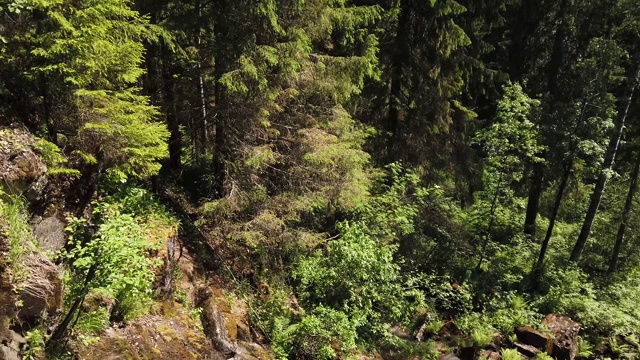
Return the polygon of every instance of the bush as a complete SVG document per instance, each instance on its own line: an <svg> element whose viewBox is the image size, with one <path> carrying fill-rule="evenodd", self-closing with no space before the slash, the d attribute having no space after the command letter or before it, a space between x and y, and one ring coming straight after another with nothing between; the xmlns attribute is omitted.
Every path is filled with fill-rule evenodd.
<svg viewBox="0 0 640 360"><path fill-rule="evenodd" d="M276 354L286 354L294 359L313 359L326 360L340 358L348 358L351 351L356 348L356 332L355 325L346 314L327 307L317 306L311 314L303 317L302 321L289 327L278 337L278 341L274 345Z"/></svg>
<svg viewBox="0 0 640 360"><path fill-rule="evenodd" d="M154 267L159 266L159 260L154 260L148 257L149 251L159 249L161 244L149 241L144 235L150 231L132 215L120 213L119 206L110 204L96 204L93 221L99 224L90 240L86 241L87 231L85 219L71 218L67 230L70 234L69 243L73 248L62 256L70 261L70 272L67 280L68 300L81 296L90 270L95 269L95 274L89 283L89 289L100 291L116 300L114 315L125 320L131 319L145 312L151 302L152 284L155 278Z"/></svg>
<svg viewBox="0 0 640 360"><path fill-rule="evenodd" d="M472 310L472 294L469 288L466 284L453 288L450 281L446 278L423 275L418 282L424 291L426 299L432 306L436 310L446 318L461 316L468 313Z"/></svg>
<svg viewBox="0 0 640 360"><path fill-rule="evenodd" d="M300 281L300 297L307 306L311 308L321 304L345 313L360 330L364 330L375 337L382 335L386 330L385 324L393 321L406 320L420 303L419 299L412 303L406 300L398 267L394 262L393 257L396 246L380 244L366 234L364 226L359 223L344 222L337 225L341 236L336 240L329 242L325 251L319 250L313 255L302 259L293 273L294 277Z"/></svg>
<svg viewBox="0 0 640 360"><path fill-rule="evenodd" d="M45 345L45 336L43 331L39 328L27 332L25 336L26 342L23 348L22 353L22 359L29 360L41 359L44 355Z"/></svg>

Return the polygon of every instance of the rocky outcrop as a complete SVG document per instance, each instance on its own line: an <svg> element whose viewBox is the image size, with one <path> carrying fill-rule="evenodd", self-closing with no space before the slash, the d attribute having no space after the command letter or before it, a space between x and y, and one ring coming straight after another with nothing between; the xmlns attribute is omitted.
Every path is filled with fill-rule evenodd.
<svg viewBox="0 0 640 360"><path fill-rule="evenodd" d="M9 266L8 262L9 244L9 239L5 236L6 230L6 224L4 224L0 218L0 360L7 359L12 359L15 352L10 345L13 340L13 333L9 328L11 321L15 316L17 299L15 295L12 282L13 278L12 270Z"/></svg>
<svg viewBox="0 0 640 360"><path fill-rule="evenodd" d="M551 353L553 343L552 339L548 336L540 332L529 326L524 326L522 327L516 328L515 332L518 340L521 343L530 346L532 346L537 349L544 352Z"/></svg>
<svg viewBox="0 0 640 360"><path fill-rule="evenodd" d="M32 322L39 319L45 314L52 315L60 309L62 304L63 288L62 281L58 267L42 254L36 254L27 256L22 263L27 268L28 277L21 286L21 292L19 298L22 304L17 316L21 321L28 322Z"/></svg>
<svg viewBox="0 0 640 360"><path fill-rule="evenodd" d="M252 340L251 331L247 323L246 314L246 309L243 309L243 304L236 303L233 310L229 305L229 302L220 288L211 288L202 292L201 297L204 296L200 303L203 309L201 316L201 321L203 326L204 332L211 341L215 349L224 355L225 359L242 359L249 360L270 359L272 358L264 348Z"/></svg>
<svg viewBox="0 0 640 360"><path fill-rule="evenodd" d="M0 128L0 188L3 188L5 192L12 194L22 194L31 199L36 199L46 184L46 177L47 167L35 150L35 145L37 141L28 131L18 128Z"/></svg>
<svg viewBox="0 0 640 360"><path fill-rule="evenodd" d="M501 356L499 352L490 350L481 350L478 355L478 359L495 360L500 360Z"/></svg>
<svg viewBox="0 0 640 360"><path fill-rule="evenodd" d="M566 316L552 314L548 314L541 324L548 329L552 335L553 339L552 349L550 353L556 360L573 360L576 356L578 348L578 334L580 327L578 323Z"/></svg>
<svg viewBox="0 0 640 360"><path fill-rule="evenodd" d="M537 354L541 352L538 348L534 347L534 346L516 342L514 345L518 352L528 358L535 358Z"/></svg>
<svg viewBox="0 0 640 360"><path fill-rule="evenodd" d="M441 328L438 332L438 339L442 342L448 346L452 347L456 347L460 336L462 335L462 331L458 327L455 322L451 321L447 321Z"/></svg>
<svg viewBox="0 0 640 360"><path fill-rule="evenodd" d="M559 360L573 360L577 352L577 337L580 327L577 323L568 317L554 314L549 314L543 321L541 325L549 331L550 335L545 334L529 326L518 327L515 331L518 341L515 345L519 352L527 357L533 357L540 352L544 352Z"/></svg>
<svg viewBox="0 0 640 360"><path fill-rule="evenodd" d="M21 346L26 343L26 339L17 333L11 331L8 338L3 340L0 344L0 360L20 360L21 358L19 354Z"/></svg>
<svg viewBox="0 0 640 360"><path fill-rule="evenodd" d="M63 248L66 244L67 236L65 233L65 222L61 220L57 213L52 214L51 216L39 217L34 221L33 228L33 234L38 243L38 248L44 251L50 251L55 252Z"/></svg>
<svg viewBox="0 0 640 360"><path fill-rule="evenodd" d="M228 320L218 308L213 300L209 297L203 305L203 310L201 316L201 321L206 335L212 340L214 347L228 358L234 357L237 353L237 345L232 339L237 336L237 328L233 327L232 321Z"/></svg>

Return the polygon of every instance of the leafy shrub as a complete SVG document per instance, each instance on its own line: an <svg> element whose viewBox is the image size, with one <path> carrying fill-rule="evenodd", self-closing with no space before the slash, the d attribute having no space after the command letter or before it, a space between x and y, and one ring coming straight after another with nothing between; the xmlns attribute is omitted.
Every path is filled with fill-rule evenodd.
<svg viewBox="0 0 640 360"><path fill-rule="evenodd" d="M368 332L376 337L386 332L385 323L399 320L411 313L420 300L411 304L406 300L398 267L394 262L393 257L396 246L379 244L366 234L363 224L359 223L344 222L337 225L341 237L328 243L325 251L319 250L310 257L303 258L293 273L294 277L300 281L300 296L304 303L313 308L316 304L322 304L344 312L358 328L366 327Z"/></svg>
<svg viewBox="0 0 640 360"><path fill-rule="evenodd" d="M390 342L393 348L396 348L400 356L397 358L408 359L437 360L441 354L439 347L433 339L430 339L426 341L419 342L397 338L392 338Z"/></svg>
<svg viewBox="0 0 640 360"><path fill-rule="evenodd" d="M152 294L152 284L155 278L154 267L159 265L159 261L148 258L148 252L160 248L159 243L149 241L144 235L150 230L129 214L122 214L118 205L96 204L94 212L94 222L99 223L95 232L87 242L86 237L85 219L70 218L67 230L70 234L69 243L73 248L62 256L69 260L71 266L68 280L69 300L81 296L86 279L91 270L95 269L95 275L89 284L89 289L98 290L117 300L113 311L116 316L127 320L143 313L150 303Z"/></svg>
<svg viewBox="0 0 640 360"><path fill-rule="evenodd" d="M611 331L615 327L611 324L612 308L607 308L597 300L597 290L584 272L574 266L570 266L563 269L555 269L548 271L543 281L544 285L548 286L548 292L534 303L540 313L550 313L552 312L564 314L571 317L581 324L581 331L589 333L599 333Z"/></svg>
<svg viewBox="0 0 640 360"><path fill-rule="evenodd" d="M249 313L249 319L252 327L260 329L273 339L271 341L278 343L277 339L281 337L284 330L292 321L293 314L292 309L288 306L289 294L284 288L276 286L272 290L268 296L258 298L251 302L251 308L254 310Z"/></svg>
<svg viewBox="0 0 640 360"><path fill-rule="evenodd" d="M539 323L542 319L542 315L536 312L529 303L527 303L523 297L514 293L509 293L505 295L508 302L507 306L505 306L496 310L487 312L487 316L491 319L491 324L503 334L508 334L513 332L514 328L526 325Z"/></svg>
<svg viewBox="0 0 640 360"><path fill-rule="evenodd" d="M478 348L482 348L490 344L493 338L493 334L495 333L495 329L490 326L484 326L478 327L473 329L471 333L472 338L474 343L474 346Z"/></svg>
<svg viewBox="0 0 640 360"><path fill-rule="evenodd" d="M424 292L427 302L436 310L446 318L451 317L457 317L469 313L472 309L472 295L469 288L466 284L458 285L454 288L451 283L447 278L423 275L416 281Z"/></svg>
<svg viewBox="0 0 640 360"><path fill-rule="evenodd" d="M482 348L491 343L494 334L496 330L491 324L488 317L479 313L471 313L457 319L456 322L460 329L466 334L470 334L473 341L473 345L478 348Z"/></svg>
<svg viewBox="0 0 640 360"><path fill-rule="evenodd" d="M385 176L379 177L372 188L374 195L366 202L356 209L356 217L363 219L366 225L368 234L387 243L396 242L401 237L415 232L414 222L429 191L420 185L420 178L415 172L406 170L397 162L386 166Z"/></svg>
<svg viewBox="0 0 640 360"><path fill-rule="evenodd" d="M299 323L289 326L279 337L275 345L277 354L286 354L293 359L316 359L325 360L348 357L350 351L355 350L357 334L354 323L342 312L318 305L309 315L303 317Z"/></svg>
<svg viewBox="0 0 640 360"><path fill-rule="evenodd" d="M26 342L23 348L22 353L22 359L28 360L32 360L39 359L43 358L45 346L45 336L42 330L38 328L27 332L25 336Z"/></svg>

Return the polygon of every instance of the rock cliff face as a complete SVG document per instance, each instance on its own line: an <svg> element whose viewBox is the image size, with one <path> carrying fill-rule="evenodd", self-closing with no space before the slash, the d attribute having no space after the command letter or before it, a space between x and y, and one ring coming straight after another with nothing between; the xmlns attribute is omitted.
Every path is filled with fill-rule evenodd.
<svg viewBox="0 0 640 360"><path fill-rule="evenodd" d="M0 128L0 188L10 194L21 194L25 196L29 199L35 199L40 195L46 184L46 177L47 167L41 157L37 154L36 147L37 140L24 129L16 128Z"/></svg>
<svg viewBox="0 0 640 360"><path fill-rule="evenodd" d="M26 268L28 275L23 283L18 287L21 289L19 298L22 304L17 314L19 321L35 324L44 316L50 317L61 311L63 296L63 286L61 277L61 273L56 265L42 254L33 254L28 256L23 260L23 264Z"/></svg>
<svg viewBox="0 0 640 360"><path fill-rule="evenodd" d="M28 230L16 232L15 225L29 229L25 219L17 219L9 220L3 210L0 214L0 359L18 359L21 348L26 341L19 333L23 333L40 322L43 317L55 315L61 309L63 290L61 273L56 265L33 246L34 240ZM19 195L35 201L41 197L47 181L46 177L47 167L37 152L37 140L24 129L16 128L0 128L0 200L9 200L8 196ZM20 246L20 251L12 251L11 246Z"/></svg>
<svg viewBox="0 0 640 360"><path fill-rule="evenodd" d="M14 317L16 313L16 304L17 298L13 290L13 286L12 282L13 276L11 268L8 265L7 259L9 248L8 240L5 235L6 229L0 218L0 360L16 358L11 356L17 356L17 351L10 346L13 339L13 332L9 329L11 321Z"/></svg>

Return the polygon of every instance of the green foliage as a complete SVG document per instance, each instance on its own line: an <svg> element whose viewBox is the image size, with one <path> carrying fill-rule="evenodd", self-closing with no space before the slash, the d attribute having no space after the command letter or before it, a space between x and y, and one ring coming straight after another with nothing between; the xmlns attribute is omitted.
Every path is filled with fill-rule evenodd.
<svg viewBox="0 0 640 360"><path fill-rule="evenodd" d="M109 313L108 309L104 307L101 307L97 309L89 312L81 313L75 326L74 329L84 335L98 335L110 325L109 319L111 314Z"/></svg>
<svg viewBox="0 0 640 360"><path fill-rule="evenodd" d="M58 146L44 139L38 139L34 146L35 149L48 167L47 172L48 175L67 175L75 177L80 177L80 172L76 169L66 168L65 165L68 161Z"/></svg>
<svg viewBox="0 0 640 360"><path fill-rule="evenodd" d="M284 338L279 339L280 343L276 343L275 354L286 354L294 359L306 358L321 359L325 360L343 358L350 358L348 354L356 348L356 324L344 313L327 307L317 306L310 314L303 316L300 322L291 326L285 330Z"/></svg>
<svg viewBox="0 0 640 360"><path fill-rule="evenodd" d="M601 334L624 333L636 333L640 327L638 320L636 302L639 295L637 289L632 284L638 281L635 273L628 278L629 284L624 285L613 283L607 283L601 286L581 270L574 267L568 267L564 269L549 269L544 281L547 287L547 293L531 304L542 313L553 312L565 314L573 318L581 324L581 332L588 339L594 340Z"/></svg>
<svg viewBox="0 0 640 360"><path fill-rule="evenodd" d="M9 196L0 189L0 236L8 238L9 250L7 256L7 261L13 272L13 281L17 283L27 275L21 261L24 256L32 252L36 249L36 241L32 234L28 221L28 214L25 208L27 203L22 197L16 196Z"/></svg>
<svg viewBox="0 0 640 360"><path fill-rule="evenodd" d="M604 159L607 136L626 101L637 63L638 1L561 1L556 4L509 0L482 1L462 0L432 1L260 0L254 1L8 0L0 3L0 66L0 123L20 123L34 133L48 136L34 145L52 173L83 187L91 178L71 179L80 175L104 175L99 194L85 194L98 199L90 219L69 219L70 242L62 258L67 261L67 304L80 296L91 268L96 269L88 294L102 293L116 307L83 305L76 330L95 335L112 318L129 319L147 310L156 263L153 257L168 236L176 236L177 220L133 179L158 175L170 139L172 158L162 175L175 180L200 203L179 202L215 247L223 267L273 285L273 291L252 301L251 323L266 334L279 358L347 358L355 355L356 346L387 345L422 358L436 357L432 344L411 344L391 339L388 325L407 324L424 303L436 320L453 318L478 347L484 347L496 330L509 337L515 326L537 324L549 311L568 315L580 322L586 340L607 337L620 352L619 336L640 333L640 277L637 273L638 214L632 212L620 264L625 271L606 277L598 271L611 252L613 230L620 224L621 190L631 180L626 175L609 184L581 269L562 262L584 214L588 193ZM561 173L569 176L539 283L532 287L528 276L537 254L539 236L521 235L527 206L536 202L537 165L543 168L538 230L549 224ZM8 260L15 271L24 255L32 250L25 201L1 194L0 229L11 245ZM629 172L636 150L639 124L629 121L609 176ZM638 118L638 104L631 100L629 119ZM503 359L516 359L515 353L504 351ZM57 201L43 193L38 202Z"/></svg>
<svg viewBox="0 0 640 360"><path fill-rule="evenodd" d="M29 331L25 334L26 344L25 344L21 354L23 359L28 360L32 360L41 359L44 354L45 344L45 335L42 329L39 328Z"/></svg>
<svg viewBox="0 0 640 360"><path fill-rule="evenodd" d="M399 320L411 313L412 305L405 298L406 293L403 289L398 267L393 261L394 245L382 245L366 234L364 226L360 223L343 222L338 225L341 237L328 243L325 251L319 249L314 255L302 259L293 273L294 277L300 281L300 298L306 305L322 304L344 312L358 329L366 328L375 337L381 336L386 330L384 324Z"/></svg>
<svg viewBox="0 0 640 360"><path fill-rule="evenodd" d="M425 276L416 281L424 291L427 302L431 303L433 308L446 317L456 317L466 314L472 310L472 294L468 284L458 285L454 288L448 279L431 276Z"/></svg>
<svg viewBox="0 0 640 360"><path fill-rule="evenodd" d="M285 344L289 339L286 333L286 328L292 323L292 309L287 305L290 294L281 287L276 287L269 296L257 299L250 304L254 311L250 313L250 319L251 325L262 330L270 337L272 343L279 344L274 350L279 357L287 357ZM276 351L280 348L280 352Z"/></svg>
<svg viewBox="0 0 640 360"><path fill-rule="evenodd" d="M589 358L593 356L594 352L593 353L594 347L590 343L583 338L578 336L578 340L577 357L585 358Z"/></svg>
<svg viewBox="0 0 640 360"><path fill-rule="evenodd" d="M55 88L56 93L44 101L60 103L46 105L61 110L48 114L46 126L50 134L62 127L74 135L68 138L74 149L85 157L99 159L103 168L111 168L124 176L146 177L157 173L160 167L156 160L166 157L168 133L165 126L153 120L158 114L156 107L150 106L148 97L140 95L135 85L144 72L142 65L144 50L143 41L156 39L159 31L149 24L149 20L132 9L132 2L107 0L99 1L82 1L69 4L57 1L41 0L29 0L27 8L33 13L43 14L44 18L30 24L24 31L28 33L33 32L35 36L12 40L26 42L31 49L30 54L39 60L32 67L23 70L32 76L38 76L49 81L47 85ZM47 158L61 165L61 159L51 145L41 143L40 148L44 150ZM52 172L70 172L54 165ZM47 25L47 31L38 31L43 23Z"/></svg>
<svg viewBox="0 0 640 360"><path fill-rule="evenodd" d="M398 355L404 358L416 358L427 360L437 360L441 355L440 349L438 347L439 345L432 339L420 342L409 340L405 340L397 338L386 339L392 347L397 351Z"/></svg>
<svg viewBox="0 0 640 360"><path fill-rule="evenodd" d="M122 212L135 215L137 221L144 222L149 226L158 229L169 228L176 231L179 224L173 215L167 209L151 192L139 186L137 182L131 179L127 180L113 181L115 179L106 179L104 189L107 194L104 198L105 203L117 204Z"/></svg>
<svg viewBox="0 0 640 360"><path fill-rule="evenodd" d="M85 281L91 268L95 267L95 277L89 282L89 289L99 291L117 300L113 313L127 321L144 313L150 304L152 293L151 285L155 278L154 267L159 265L159 260L149 259L148 251L160 249L161 244L151 242L145 235L150 229L130 214L122 213L118 205L102 203L95 206L93 223L97 222L95 234L86 242L86 219L70 218L67 230L70 235L68 243L72 246L71 250L61 255L70 263L70 270L67 282L68 291L67 300L71 301L81 294Z"/></svg>
<svg viewBox="0 0 640 360"><path fill-rule="evenodd" d="M405 171L399 163L388 164L384 175L379 177L372 187L372 195L369 201L356 209L356 217L363 219L367 226L367 231L370 235L387 243L394 243L404 236L414 233L414 226L415 220L429 192L428 190L421 186L419 177L414 171Z"/></svg>
<svg viewBox="0 0 640 360"><path fill-rule="evenodd" d="M500 353L501 355L501 359L506 360L521 360L522 358L518 351L515 349L502 349Z"/></svg>
<svg viewBox="0 0 640 360"><path fill-rule="evenodd" d="M510 305L502 306L496 306L497 310L488 311L486 312L491 324L503 334L511 334L515 328L522 326L539 323L542 320L543 314L539 312L536 312L532 305L526 302L519 295L511 295L511 300Z"/></svg>
<svg viewBox="0 0 640 360"><path fill-rule="evenodd" d="M533 161L543 161L537 156L544 148L539 145L536 125L532 121L541 102L530 98L525 94L519 84L508 84L504 89L504 94L498 105L496 120L490 127L482 131L477 135L476 140L483 145L487 154L487 164L497 172L506 175L509 180L520 180L523 174L522 166L525 159Z"/></svg>
<svg viewBox="0 0 640 360"><path fill-rule="evenodd" d="M542 351L538 353L535 358L537 360L552 360L553 358L545 352L542 352Z"/></svg>
<svg viewBox="0 0 640 360"><path fill-rule="evenodd" d="M475 348L483 348L491 343L493 339L493 335L495 334L495 328L488 326L482 327L477 327L472 330L471 334L474 344Z"/></svg>

